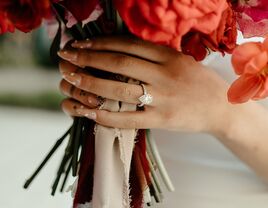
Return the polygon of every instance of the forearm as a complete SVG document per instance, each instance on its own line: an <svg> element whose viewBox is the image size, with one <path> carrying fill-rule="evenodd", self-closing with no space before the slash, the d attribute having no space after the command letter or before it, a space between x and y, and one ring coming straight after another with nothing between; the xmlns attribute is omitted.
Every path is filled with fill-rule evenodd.
<svg viewBox="0 0 268 208"><path fill-rule="evenodd" d="M246 104L240 105L228 105L228 112L226 115L227 119L222 122L221 127L222 131L215 132L215 135L219 140L221 142L243 161L249 165L257 174L267 181L268 181L268 112L265 108L260 105L256 103L251 102Z"/></svg>

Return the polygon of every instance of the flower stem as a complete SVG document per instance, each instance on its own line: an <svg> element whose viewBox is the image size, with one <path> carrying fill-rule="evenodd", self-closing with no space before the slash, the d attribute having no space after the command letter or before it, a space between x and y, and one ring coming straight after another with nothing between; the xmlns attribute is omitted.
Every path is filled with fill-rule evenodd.
<svg viewBox="0 0 268 208"><path fill-rule="evenodd" d="M45 158L36 170L29 179L27 179L24 185L24 188L27 189L38 174L46 164L51 157L58 148L62 143L66 137L67 137L70 132L71 128L69 128L63 136L60 139L59 138L55 144L49 152Z"/></svg>
<svg viewBox="0 0 268 208"><path fill-rule="evenodd" d="M173 192L175 189L173 185L165 167L158 150L157 146L153 137L152 138L151 130L149 129L147 129L146 132L147 143L151 150L156 163L159 170L159 172L167 188L170 192Z"/></svg>
<svg viewBox="0 0 268 208"><path fill-rule="evenodd" d="M83 124L84 123L82 118L75 118L76 124L76 128L74 132L74 142L73 149L72 166L72 175L75 177L77 174L78 158L79 150L81 142L80 142L82 134Z"/></svg>
<svg viewBox="0 0 268 208"><path fill-rule="evenodd" d="M71 159L67 168L65 172L65 176L61 187L60 192L64 192L63 191L65 187L66 182L67 180L72 167L72 159Z"/></svg>

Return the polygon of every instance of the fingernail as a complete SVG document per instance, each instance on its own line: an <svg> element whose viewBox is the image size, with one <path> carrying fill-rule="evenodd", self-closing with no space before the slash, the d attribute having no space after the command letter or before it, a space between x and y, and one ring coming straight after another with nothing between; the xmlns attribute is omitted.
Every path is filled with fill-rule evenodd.
<svg viewBox="0 0 268 208"><path fill-rule="evenodd" d="M63 78L72 84L76 86L80 85L82 78L79 74L75 73L70 73L64 72L63 74Z"/></svg>
<svg viewBox="0 0 268 208"><path fill-rule="evenodd" d="M58 52L58 55L62 58L68 61L72 62L76 62L77 60L77 53L76 51L66 50L62 50Z"/></svg>
<svg viewBox="0 0 268 208"><path fill-rule="evenodd" d="M72 47L77 48L83 49L86 48L91 48L92 44L92 41L88 39L84 40L86 41L76 41L71 44Z"/></svg>
<svg viewBox="0 0 268 208"><path fill-rule="evenodd" d="M95 112L87 110L88 109L79 109L78 108L77 113L86 117L90 119L91 119L95 120L97 116Z"/></svg>

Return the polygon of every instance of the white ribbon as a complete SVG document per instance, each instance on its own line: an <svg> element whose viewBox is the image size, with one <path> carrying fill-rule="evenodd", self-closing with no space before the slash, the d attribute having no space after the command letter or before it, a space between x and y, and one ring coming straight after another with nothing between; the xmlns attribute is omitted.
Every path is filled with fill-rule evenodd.
<svg viewBox="0 0 268 208"><path fill-rule="evenodd" d="M93 201L92 199L93 208L130 208L129 185L129 176L132 154L134 146L134 142L136 135L136 129L122 129L110 128L99 125L96 125L95 134L95 159L94 170ZM122 103L121 107L119 106L119 102L117 101L106 99L101 109L103 109L115 112L132 111L136 111L136 105L126 103Z"/></svg>

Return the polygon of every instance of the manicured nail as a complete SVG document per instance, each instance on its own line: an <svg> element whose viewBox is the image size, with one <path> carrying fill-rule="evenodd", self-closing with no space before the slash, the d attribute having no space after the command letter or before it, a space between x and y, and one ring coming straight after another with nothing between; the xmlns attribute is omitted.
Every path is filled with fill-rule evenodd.
<svg viewBox="0 0 268 208"><path fill-rule="evenodd" d="M77 113L86 117L90 119L91 119L95 120L97 116L96 113L87 109L79 109L78 108Z"/></svg>
<svg viewBox="0 0 268 208"><path fill-rule="evenodd" d="M77 60L77 53L76 51L66 50L62 50L58 52L58 55L62 58L68 61L72 62L76 62Z"/></svg>
<svg viewBox="0 0 268 208"><path fill-rule="evenodd" d="M88 39L87 39L83 41L76 41L71 44L72 47L77 48L83 49L86 48L91 48L92 44L92 41Z"/></svg>
<svg viewBox="0 0 268 208"><path fill-rule="evenodd" d="M70 83L76 86L80 85L82 78L79 74L75 73L71 73L65 72L63 74L63 78L66 80Z"/></svg>

